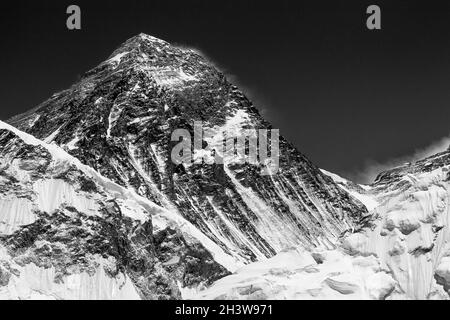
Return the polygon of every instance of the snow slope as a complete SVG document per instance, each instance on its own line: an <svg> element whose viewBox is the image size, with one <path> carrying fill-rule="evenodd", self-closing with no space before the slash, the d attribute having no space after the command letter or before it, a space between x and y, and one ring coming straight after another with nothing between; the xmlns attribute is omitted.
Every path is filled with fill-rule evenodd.
<svg viewBox="0 0 450 320"><path fill-rule="evenodd" d="M238 300L293 299L377 299L383 299L390 295L395 288L396 283L374 256L364 257L353 257L338 251L318 251L310 252L298 250L283 251L269 260L251 264L240 269L234 274L219 280L211 287L206 290L194 293L190 298L197 299L234 299Z"/></svg>
<svg viewBox="0 0 450 320"><path fill-rule="evenodd" d="M196 237L216 255L219 262L230 270L240 265L269 258L282 250L295 246L311 248L321 245L332 249L342 233L354 229L367 210L358 200L336 184L282 136L279 140L279 170L274 175L261 175L268 169L273 169L266 160L262 163L232 161L226 156L223 164L208 162L175 164L170 157L173 149L172 133L181 128L192 135L196 123L200 122L204 135L201 145L205 150L193 154L196 160L206 153L207 146L219 155L224 133L242 141L246 131L253 131L253 139L257 129L269 130L273 127L261 115L255 105L209 61L196 51L180 47L144 34L139 34L123 43L106 61L89 71L70 88L55 95L28 113L14 117L8 123L42 140L48 139L97 172L126 189L131 190L185 221Z"/></svg>
<svg viewBox="0 0 450 320"><path fill-rule="evenodd" d="M450 188L448 171L450 166L446 165L429 172L421 172L414 174L407 173L397 180L388 184L381 184L376 187L380 204L374 211L374 219L371 227L350 235L343 242L343 246L353 255L373 255L378 257L384 266L390 270L399 284L398 296L402 298L416 299L447 298L449 266L447 262L450 255L450 237L449 228L450 208L449 204Z"/></svg>

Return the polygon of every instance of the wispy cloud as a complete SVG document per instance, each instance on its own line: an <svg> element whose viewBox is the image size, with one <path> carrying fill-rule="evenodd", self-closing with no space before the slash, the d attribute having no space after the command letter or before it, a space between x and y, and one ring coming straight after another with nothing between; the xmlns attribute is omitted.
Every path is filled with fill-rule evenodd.
<svg viewBox="0 0 450 320"><path fill-rule="evenodd" d="M212 58L208 53L203 50L199 48L184 44L180 43L174 44L179 48L192 50L196 53L201 56L205 59L218 70L225 75L226 79L232 84L238 87L241 92L247 97L258 110L262 116L266 118L266 120L271 120L275 116L273 113L271 108L269 107L271 104L266 94L262 91L254 87L243 83L238 76L222 64Z"/></svg>
<svg viewBox="0 0 450 320"><path fill-rule="evenodd" d="M378 174L382 172L404 164L408 162L414 162L433 155L440 152L444 151L449 148L450 144L450 135L433 142L428 147L417 149L411 154L386 160L383 162L378 162L371 159L367 159L361 169L344 174L353 181L359 183L368 184L373 182Z"/></svg>

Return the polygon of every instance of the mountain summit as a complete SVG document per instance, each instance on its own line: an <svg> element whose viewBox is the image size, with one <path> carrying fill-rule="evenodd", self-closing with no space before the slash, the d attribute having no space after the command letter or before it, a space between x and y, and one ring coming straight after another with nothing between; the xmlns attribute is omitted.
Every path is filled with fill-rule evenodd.
<svg viewBox="0 0 450 320"><path fill-rule="evenodd" d="M342 233L356 225L366 210L364 206L339 188L290 143L280 137L280 168L278 174L271 176L261 176L259 165L213 164L175 165L171 160L171 135L174 130L185 129L194 134L194 121L201 121L204 129L237 132L243 129L271 129L270 124L261 117L257 109L246 96L206 59L193 50L173 46L166 42L142 33L126 41L105 61L85 74L80 82L57 94L30 112L14 117L8 123L46 142L57 144L82 162L123 187L131 189L159 205L184 217L229 255L244 263L270 257L284 249L294 246L309 248L317 246L333 247L336 240ZM215 141L204 139L202 144L214 146Z"/></svg>

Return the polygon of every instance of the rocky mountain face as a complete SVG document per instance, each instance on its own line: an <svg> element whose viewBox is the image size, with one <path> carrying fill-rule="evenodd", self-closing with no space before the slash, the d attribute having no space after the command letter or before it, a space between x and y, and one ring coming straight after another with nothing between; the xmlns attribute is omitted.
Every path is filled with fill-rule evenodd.
<svg viewBox="0 0 450 320"><path fill-rule="evenodd" d="M0 121L0 298L7 299L39 298L52 299L174 299L181 298L180 288L207 285L229 273L225 268L218 264L200 242L176 226L181 222L173 221L164 209L103 177L54 145L48 145Z"/></svg>
<svg viewBox="0 0 450 320"><path fill-rule="evenodd" d="M318 299L403 299L448 298L450 287L449 204L450 150L382 173L371 186L362 186L318 168L281 136L279 142L279 168L275 174L261 174L269 167L263 162L234 162L231 156L223 156L223 163L195 162L175 163L170 155L178 141L172 141L172 133L181 129L195 137L195 123L200 123L207 133L201 141L201 146L219 153L223 144L222 133L238 137L258 129L272 129L245 95L208 61L194 50L177 47L143 33L128 40L105 61L85 74L80 81L26 113L0 123L0 298L111 299L217 299ZM193 158L198 160L205 153L194 149Z"/></svg>
<svg viewBox="0 0 450 320"><path fill-rule="evenodd" d="M208 61L193 50L175 47L162 40L141 34L127 41L112 54L110 58L85 74L81 81L67 90L56 94L36 108L9 121L14 126L46 142L58 145L83 163L124 188L131 189L155 203L187 220L230 256L237 259L241 264L270 257L284 249L294 246L310 248L320 245L333 247L340 234L358 224L360 217L367 209L337 186L291 144L281 137L279 172L275 175L261 175L262 166L257 164L234 164L225 159L225 164L174 164L171 160L171 152L174 146L170 135L177 129L186 129L194 136L194 121L201 121L203 128L219 134L226 132L239 135L243 129L271 129L270 124L265 121L245 95ZM214 137L204 137L202 144L216 150L222 141Z"/></svg>

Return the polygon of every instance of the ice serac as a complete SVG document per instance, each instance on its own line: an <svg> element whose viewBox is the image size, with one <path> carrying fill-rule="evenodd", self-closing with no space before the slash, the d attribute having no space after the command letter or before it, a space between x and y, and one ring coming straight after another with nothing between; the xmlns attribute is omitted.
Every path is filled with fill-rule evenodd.
<svg viewBox="0 0 450 320"><path fill-rule="evenodd" d="M231 275L220 279L207 289L192 293L192 297L198 299L347 299L450 299L450 234L449 230L450 210L450 149L422 160L407 164L381 173L372 185L358 185L335 174L322 170L341 188L363 203L369 209L356 228L343 235L335 249L331 250L291 250L283 252L268 260L254 263L241 268Z"/></svg>
<svg viewBox="0 0 450 320"><path fill-rule="evenodd" d="M183 290L205 286L230 273L223 265L234 266L214 243L207 242L200 232L187 222L132 191L123 188L82 163L55 145L50 145L18 130L0 121L0 299L179 299Z"/></svg>
<svg viewBox="0 0 450 320"><path fill-rule="evenodd" d="M371 195L378 205L370 214L365 226L358 232L348 235L343 241L343 247L349 254L357 256L376 256L384 267L388 269L398 284L395 290L391 293L391 298L422 299L449 299L450 235L449 229L450 209L450 151L448 150L422 160L404 165L382 173L377 178L374 184L367 190L366 195Z"/></svg>
<svg viewBox="0 0 450 320"><path fill-rule="evenodd" d="M348 255L341 251L337 250L310 252L302 250L292 250L282 252L270 259L253 263L242 268L232 275L220 279L207 289L192 294L192 298L199 299L234 299L238 300L293 299L309 300L314 299L332 299L336 300L349 299L384 299L390 295L395 288L396 283L389 273L374 256L365 257Z"/></svg>
<svg viewBox="0 0 450 320"><path fill-rule="evenodd" d="M330 177L324 174L292 145L281 136L280 141L280 165L278 174L261 176L261 166L250 164L234 164L225 159L225 164L188 164L174 165L170 157L173 146L171 135L175 129L186 129L193 135L194 121L201 121L204 129L210 129L221 135L224 131L239 135L243 129L270 129L271 125L261 117L257 110L244 94L207 60L194 50L174 46L143 33L126 41L105 61L85 74L81 81L66 90L56 94L33 110L9 120L10 124L38 138L60 146L83 163L119 185L131 190L185 219L229 256L235 258L240 264L269 258L287 248L300 247L307 249L318 247L333 248L340 234L354 228L367 210L358 200L336 185ZM216 148L221 142L215 138L205 138L202 145ZM50 185L38 185L44 190ZM26 204L17 203L21 208Z"/></svg>

